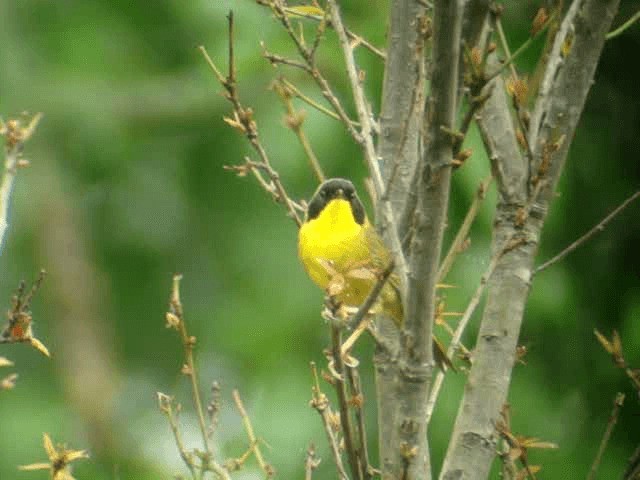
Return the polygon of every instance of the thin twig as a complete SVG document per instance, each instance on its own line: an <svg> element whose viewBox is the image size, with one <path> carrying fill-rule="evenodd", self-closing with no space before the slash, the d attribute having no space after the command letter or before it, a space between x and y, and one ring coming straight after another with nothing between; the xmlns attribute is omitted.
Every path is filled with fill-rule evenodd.
<svg viewBox="0 0 640 480"><path fill-rule="evenodd" d="M457 325L449 346L447 350L447 357L452 358L460 343L463 334L474 312L478 305L491 276L504 252L505 254L506 249L502 249L501 251L494 255L480 280L479 284L469 302L465 311ZM445 374L443 370L439 370L431 388L427 404L426 411L427 424L429 423L443 383Z"/></svg>
<svg viewBox="0 0 640 480"><path fill-rule="evenodd" d="M528 127L524 120L523 111L523 104L522 106L514 95L513 98L513 105L517 112L517 118L518 124L522 133L522 140L524 144L529 161L531 162L533 158L533 152L527 135ZM502 47L506 54L510 57L512 57L508 43L502 24L500 16L494 16L497 29ZM512 62L508 64L511 71L512 78L514 82L520 82L515 66Z"/></svg>
<svg viewBox="0 0 640 480"><path fill-rule="evenodd" d="M296 86L285 78L282 78L283 82L286 86L291 92L291 94L303 101L313 108L328 116L333 119L338 121L342 121L340 117L334 112L328 109L300 91ZM352 126L359 126L358 122L352 122Z"/></svg>
<svg viewBox="0 0 640 480"><path fill-rule="evenodd" d="M353 53L353 49L350 43L344 27L339 9L335 0L328 0L328 4L331 14L332 23L340 41L344 56L347 71L351 86L353 98L358 114L361 126L360 134L362 141L361 143L370 172L374 180L374 184L379 198L384 194L383 189L384 185L378 164L378 160L373 139L373 129L371 121L371 109L365 97L362 82L362 77L356 65Z"/></svg>
<svg viewBox="0 0 640 480"><path fill-rule="evenodd" d="M639 445L629 459L627 467L623 475L623 480L637 480L640 476L640 445Z"/></svg>
<svg viewBox="0 0 640 480"><path fill-rule="evenodd" d="M312 390L312 395L311 406L320 414L325 431L333 457L333 462L337 469L339 480L349 480L344 467L337 438L334 431L335 415L331 410L328 398L321 390L316 364L312 361L310 365L312 372L314 383Z"/></svg>
<svg viewBox="0 0 640 480"><path fill-rule="evenodd" d="M312 443L307 450L307 455L305 461L305 480L312 480L313 472L319 466L321 461L316 455L315 447Z"/></svg>
<svg viewBox="0 0 640 480"><path fill-rule="evenodd" d="M533 41L539 37L542 33L546 32L547 29L555 19L557 11L554 11L544 23L541 28L538 29L534 35L529 36L527 40L520 45L512 54L508 54L508 47L506 50L508 57L495 71L488 74L485 81L488 82L498 75L502 73L507 67L511 68L513 73L516 68L512 66L513 62L525 51L532 45ZM506 46L506 39L501 24L499 24L498 30L502 42Z"/></svg>
<svg viewBox="0 0 640 480"><path fill-rule="evenodd" d="M347 29L346 28L346 33L349 39L353 41L354 45L357 46L361 45L377 56L381 59L386 61L386 53L382 50L376 47L362 37L358 35Z"/></svg>
<svg viewBox="0 0 640 480"><path fill-rule="evenodd" d="M356 328L353 333L343 344L341 348L343 354L349 351L355 341L360 336L356 334L360 327L364 327L365 318L377 300L383 288L395 268L392 260L381 274L376 283L365 300L353 316L349 320L350 325L355 326Z"/></svg>
<svg viewBox="0 0 640 480"><path fill-rule="evenodd" d="M322 94L331 105L353 138L358 144L362 144L363 140L358 130L354 127L352 122L341 103L331 88L329 83L316 66L314 52L305 45L295 32L289 20L289 17L280 1L272 1L267 4L279 20L293 41L300 55L307 64L305 68L314 80L320 89Z"/></svg>
<svg viewBox="0 0 640 480"><path fill-rule="evenodd" d="M188 452L184 444L182 437L173 407L173 398L161 392L157 392L158 401L160 410L165 414L167 418L174 437L175 442L181 457L191 474L191 477L195 480L197 477L196 466L192 454Z"/></svg>
<svg viewBox="0 0 640 480"><path fill-rule="evenodd" d="M194 359L193 352L196 342L196 338L188 334L182 305L180 295L180 282L183 275L174 275L172 285L169 307L169 311L166 315L167 322L167 326L174 328L179 332L182 341L185 354L185 363L182 368L182 373L190 378L192 393L192 397L197 416L203 443L204 453L200 470L200 477L204 476L205 470L211 470L219 477L225 480L230 480L229 474L220 464L215 461L212 448L210 444L209 437L205 420L205 416L200 394L197 371Z"/></svg>
<svg viewBox="0 0 640 480"><path fill-rule="evenodd" d="M311 48L311 56L315 57L317 51L324 36L325 31L328 24L328 12L325 10L323 14L318 23L313 44Z"/></svg>
<svg viewBox="0 0 640 480"><path fill-rule="evenodd" d="M640 19L640 11L637 11L631 18L616 29L608 33L605 38L609 40L616 37L621 34L634 24L634 23Z"/></svg>
<svg viewBox="0 0 640 480"><path fill-rule="evenodd" d="M17 169L21 166L28 164L28 162L22 163L21 156L23 145L33 134L43 114L37 113L29 122L26 126L16 119L10 119L5 123L0 117L0 136L5 137L5 156L4 169L0 183L0 253L1 255L4 238L8 227L8 216L10 200L10 196L14 185Z"/></svg>
<svg viewBox="0 0 640 480"><path fill-rule="evenodd" d="M512 58L513 56L511 53L502 24L501 20L499 15L494 13L495 24L501 44L508 58ZM513 79L517 79L518 77L517 71L513 62L510 62L506 65L510 68Z"/></svg>
<svg viewBox="0 0 640 480"><path fill-rule="evenodd" d="M595 226L582 236L568 246L559 253L536 268L533 273L534 275L556 263L578 248L596 234L604 229L608 223L626 208L626 207L640 196L640 191L637 191L623 202Z"/></svg>
<svg viewBox="0 0 640 480"><path fill-rule="evenodd" d="M608 339L596 329L594 333L599 342L611 357L616 367L622 369L628 377L636 390L640 393L640 370L632 367L626 362L623 352L621 337L615 329L613 332L611 340Z"/></svg>
<svg viewBox="0 0 640 480"><path fill-rule="evenodd" d="M342 343L341 337L342 327L336 324L336 322L331 322L332 364L333 362L333 369L337 375L334 378L334 385L337 394L340 413L340 418L346 454L352 475L354 479L362 479L354 439L344 376L345 369L341 351Z"/></svg>
<svg viewBox="0 0 640 480"><path fill-rule="evenodd" d="M263 456L259 447L259 442L255 434L250 420L238 391L234 389L232 395L237 409L242 419L244 427L250 442L250 447L253 452L260 467L269 479L274 476L275 472L272 466L265 461Z"/></svg>
<svg viewBox="0 0 640 480"><path fill-rule="evenodd" d="M470 104L464 116L459 129L459 137L461 140L456 141L454 151L454 157L457 157L462 147L464 139L476 114L488 99L492 93L492 89L490 89L484 94L479 94L475 96L469 95L469 102Z"/></svg>
<svg viewBox="0 0 640 480"><path fill-rule="evenodd" d="M25 281L21 281L16 292L11 298L11 307L7 313L8 322L0 331L0 344L5 343L27 343L44 355L50 357L49 351L45 345L34 336L32 325L32 314L30 310L31 304L33 297L40 287L46 275L45 271L41 270L31 289L27 293Z"/></svg>
<svg viewBox="0 0 640 480"><path fill-rule="evenodd" d="M358 440L357 455L360 462L360 468L363 480L370 480L373 474L373 470L370 464L367 443L367 438L364 414L364 396L362 391L360 379L358 371L356 367L347 366L347 377L349 382L350 390L352 397L352 403L355 407L356 426L358 433Z"/></svg>
<svg viewBox="0 0 640 480"><path fill-rule="evenodd" d="M319 182L323 182L326 178L321 166L305 133L303 128L304 118L304 112L295 110L291 98L291 94L282 78L274 84L274 88L284 104L287 113L286 120L286 124L297 136L304 150L312 170Z"/></svg>
<svg viewBox="0 0 640 480"><path fill-rule="evenodd" d="M438 273L438 283L442 283L444 279L448 274L456 258L468 236L469 232L478 212L480 206L486 195L487 188L492 180L492 175L483 180L477 190L473 200L461 225L445 257L440 266Z"/></svg>
<svg viewBox="0 0 640 480"><path fill-rule="evenodd" d="M373 45L361 36L354 33L346 28L346 32L349 39L352 40L355 46L361 45L381 59L386 61L386 53ZM295 16L301 17L319 22L318 30L320 30L320 26L324 22L331 26L331 23L327 17L328 11L324 11L324 15L309 14L296 10L291 12L292 8L284 7L285 12L290 12ZM314 48L311 49L313 53L317 48L314 41ZM316 39L319 37L316 34Z"/></svg>
<svg viewBox="0 0 640 480"><path fill-rule="evenodd" d="M236 82L235 63L234 59L229 59L230 70L226 78L217 67L204 47L200 45L199 49L219 82L226 90L225 98L232 104L234 117L224 119L228 124L242 133L247 139L259 157L262 168L258 168L250 162L245 163L248 169L258 180L265 190L278 202L282 203L286 208L289 215L299 227L302 222L295 204L288 194L281 181L278 173L271 165L269 158L259 139L257 126L253 118L252 110L243 106L238 97ZM229 26L229 54L233 55L234 31L232 14L229 14L228 20ZM246 173L240 165L237 169L239 174ZM261 175L261 170L267 173L268 181Z"/></svg>
<svg viewBox="0 0 640 480"><path fill-rule="evenodd" d="M624 403L625 395L619 392L616 395L613 408L597 453L589 472L587 476L587 480L594 480L603 455L607 446L615 426L617 422L620 410Z"/></svg>
<svg viewBox="0 0 640 480"><path fill-rule="evenodd" d="M220 385L217 381L213 381L211 387L211 398L207 406L207 412L209 416L209 425L208 436L211 437L214 435L218 426L219 419L219 415L221 410L221 404Z"/></svg>
<svg viewBox="0 0 640 480"><path fill-rule="evenodd" d="M289 58L270 52L262 42L261 44L263 51L262 56L273 66L283 65L293 67L301 70L311 75L312 75L312 69L307 64L300 61Z"/></svg>
<svg viewBox="0 0 640 480"><path fill-rule="evenodd" d="M188 335L180 295L180 282L183 275L174 275L170 303L170 311L179 318L178 329L183 345L185 356L185 365L182 372L190 378L194 405L198 418L199 425L204 447L207 453L211 452L205 419L204 410L202 404L198 382L197 372L193 354L193 350L196 342L196 338Z"/></svg>

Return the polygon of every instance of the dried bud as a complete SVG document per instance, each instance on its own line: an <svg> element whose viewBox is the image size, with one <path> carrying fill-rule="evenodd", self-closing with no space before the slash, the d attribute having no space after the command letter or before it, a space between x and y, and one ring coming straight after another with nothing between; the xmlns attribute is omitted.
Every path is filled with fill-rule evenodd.
<svg viewBox="0 0 640 480"><path fill-rule="evenodd" d="M0 390L10 390L14 388L15 387L15 383L18 377L18 375L14 373L9 375L0 381Z"/></svg>
<svg viewBox="0 0 640 480"><path fill-rule="evenodd" d="M4 357L0 356L0 367L9 367L14 365L14 363L8 359Z"/></svg>
<svg viewBox="0 0 640 480"><path fill-rule="evenodd" d="M531 35L534 36L542 29L549 18L548 12L545 7L541 7L537 12L532 22Z"/></svg>
<svg viewBox="0 0 640 480"><path fill-rule="evenodd" d="M165 315L166 324L165 325L166 328L172 328L177 330L180 324L180 320L178 316L171 312L167 312Z"/></svg>
<svg viewBox="0 0 640 480"><path fill-rule="evenodd" d="M301 111L291 114L285 115L285 123L287 127L293 130L298 130L305 120L306 114L303 109Z"/></svg>
<svg viewBox="0 0 640 480"><path fill-rule="evenodd" d="M157 392L157 397L159 409L164 413L169 413L171 410L173 399L172 397L161 392Z"/></svg>
<svg viewBox="0 0 640 480"><path fill-rule="evenodd" d="M515 218L515 226L520 227L524 226L524 224L528 216L527 212L524 208L520 208L517 212Z"/></svg>
<svg viewBox="0 0 640 480"><path fill-rule="evenodd" d="M328 422L330 426L335 432L339 432L341 429L340 414L337 412L330 412L328 415Z"/></svg>
<svg viewBox="0 0 640 480"><path fill-rule="evenodd" d="M573 45L574 38L574 34L570 30L566 35L562 44L561 49L561 54L562 58L566 58L569 54Z"/></svg>
<svg viewBox="0 0 640 480"><path fill-rule="evenodd" d="M455 159L460 165L464 163L467 159L471 157L472 153L472 149L468 148L463 150L462 150L456 155Z"/></svg>
<svg viewBox="0 0 640 480"><path fill-rule="evenodd" d="M357 408L361 408L363 406L364 402L364 398L362 394L361 393L357 395L355 395L350 398L348 403L352 406Z"/></svg>
<svg viewBox="0 0 640 480"><path fill-rule="evenodd" d="M402 442L400 446L400 453L403 458L407 460L409 460L413 458L417 455L418 451L418 447L416 446L409 446L407 442Z"/></svg>
<svg viewBox="0 0 640 480"><path fill-rule="evenodd" d="M477 47L473 47L470 53L470 58L473 65L477 67L481 65L482 61L482 53L480 49L476 46Z"/></svg>
<svg viewBox="0 0 640 480"><path fill-rule="evenodd" d="M526 365L526 363L524 360L524 358L528 352L527 346L523 345L518 345L516 348L516 361L521 364Z"/></svg>
<svg viewBox="0 0 640 480"><path fill-rule="evenodd" d="M239 120L236 114L234 112L234 117L233 119L229 117L223 117L223 121L233 128L239 131L244 134L246 133L246 130L244 126Z"/></svg>
<svg viewBox="0 0 640 480"><path fill-rule="evenodd" d="M524 135L521 129L517 129L516 134L516 138L518 142L518 143L522 149L526 149L527 143Z"/></svg>
<svg viewBox="0 0 640 480"><path fill-rule="evenodd" d="M465 251L469 248L471 244L471 240L470 237L467 237L460 245L458 251L460 253L464 252Z"/></svg>
<svg viewBox="0 0 640 480"><path fill-rule="evenodd" d="M515 78L511 77L507 83L507 89L510 94L514 99L518 106L523 106L526 102L528 94L528 84L526 79L522 78Z"/></svg>

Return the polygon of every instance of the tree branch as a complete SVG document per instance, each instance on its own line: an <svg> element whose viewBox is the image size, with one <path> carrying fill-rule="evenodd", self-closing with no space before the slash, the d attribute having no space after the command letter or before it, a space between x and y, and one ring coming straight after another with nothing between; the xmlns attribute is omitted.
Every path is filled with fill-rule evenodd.
<svg viewBox="0 0 640 480"><path fill-rule="evenodd" d="M610 415L608 423L595 458L590 469L587 480L592 480L596 478L596 474L607 446L619 417L620 410L624 403L625 395L619 392L616 395L613 408Z"/></svg>
<svg viewBox="0 0 640 480"><path fill-rule="evenodd" d="M425 6L413 0L393 0L389 8L390 20L381 106L378 152L385 184L384 193L378 197L379 202L377 218L384 219L382 201L386 200L390 206L397 222L396 232L392 232L382 221L376 224L383 237L387 238L392 233L397 234L400 240L404 239L410 222L404 222L400 216L409 195L415 195L415 191L409 187L420 158L421 129L424 109L425 67L425 33L419 29L419 21L426 26L427 19ZM376 392L378 407L378 435L380 462L383 478L398 478L402 465L398 455L397 430L397 396L396 389L397 379L400 374L397 359L401 332L389 321L382 319L377 326L378 341L374 361L376 372ZM406 277L400 272L401 285L406 285Z"/></svg>
<svg viewBox="0 0 640 480"><path fill-rule="evenodd" d="M327 438L333 457L333 462L336 467L338 475L338 480L349 480L344 467L340 450L334 429L336 422L335 415L332 411L327 396L321 390L316 366L314 362L311 362L311 369L314 380L314 384L312 388L312 398L310 405L318 412L321 417Z"/></svg>
<svg viewBox="0 0 640 480"><path fill-rule="evenodd" d="M342 326L336 325L336 321L331 321L331 328L332 358L333 368L337 375L334 377L334 382L338 399L340 414L340 421L343 434L344 445L353 480L362 479L362 473L356 452L357 446L354 442L354 437L347 395L345 377L345 368L342 356L341 345L342 347L341 332Z"/></svg>
<svg viewBox="0 0 640 480"><path fill-rule="evenodd" d="M462 15L462 2L442 0L434 3L434 36L431 81L431 95L427 102L425 123L426 135L424 154L418 172L418 196L415 217L415 231L411 245L410 269L411 273L408 280L407 305L405 316L407 330L412 337L407 347L408 360L422 366L431 362L431 326L433 321L435 289L443 235L447 211L454 139L449 133L454 127L457 97L457 77L460 46Z"/></svg>
<svg viewBox="0 0 640 480"><path fill-rule="evenodd" d="M408 195L415 195L410 186L412 176L419 161L419 146L424 107L425 73L425 40L430 34L430 20L426 15L426 8L414 0L395 0L390 9L390 28L388 49L388 58L385 69L380 120L381 133L378 146L378 152L386 184L385 193L397 217L403 210ZM398 225L400 239L405 237L407 226Z"/></svg>
<svg viewBox="0 0 640 480"><path fill-rule="evenodd" d="M534 272L534 275L560 261L566 257L570 253L578 248L596 234L604 229L608 223L626 208L626 207L640 196L640 191L637 191L616 208L591 229L564 249L559 253L536 268Z"/></svg>
<svg viewBox="0 0 640 480"><path fill-rule="evenodd" d="M452 358L456 351L459 347L462 336L473 314L479 304L488 282L492 275L503 252L497 252L490 261L488 266L481 278L479 284L469 302L456 328L446 353L447 357ZM441 388L443 383L445 374L443 371L439 371L433 384L430 393L426 411L427 424L429 423Z"/></svg>
<svg viewBox="0 0 640 480"><path fill-rule="evenodd" d="M425 133L424 150L415 169L417 192L415 216L415 233L412 237L407 285L405 320L401 356L395 370L395 405L389 407L395 411L387 445L391 450L383 453L383 478L396 478L417 479L430 478L430 464L426 433L426 402L434 364L431 335L435 308L435 289L443 235L447 212L454 141L450 133L454 127L458 86L458 73L463 10L461 1L441 0L434 2L433 21L433 40L431 82L431 94L426 104L423 128Z"/></svg>
<svg viewBox="0 0 640 480"><path fill-rule="evenodd" d="M209 55L203 45L198 48L219 82L226 91L225 97L231 104L233 108L233 118L224 117L226 123L237 130L245 136L259 157L260 162L251 162L248 158L244 165L229 167L240 175L245 175L248 171L252 173L259 183L272 197L275 201L284 205L289 215L298 227L303 223L298 214L302 209L291 199L282 183L278 174L272 166L265 149L259 139L257 125L253 118L253 112L251 108L246 108L242 105L238 96L234 54L234 18L231 11L228 16L229 53L228 64L229 71L226 78L221 72ZM267 174L268 180L264 177L263 172Z"/></svg>
<svg viewBox="0 0 640 480"><path fill-rule="evenodd" d="M468 238L469 232L478 213L481 203L485 199L487 190L493 178L490 176L481 182L476 192L463 221L457 232L455 237L451 244L445 257L439 266L437 279L438 283L442 283L452 267L457 256L463 249L463 246Z"/></svg>
<svg viewBox="0 0 640 480"><path fill-rule="evenodd" d="M440 477L442 479L486 479L496 451L496 425L507 395L525 303L529 292L533 263L545 215L567 155L569 142L563 140L572 138L594 75L596 65L618 4L620 0L576 0L570 7L555 38L531 120L528 140L532 150L534 164L529 166L518 157L503 156L498 165L504 168L496 178L500 192L492 248L495 253L506 248L489 282L489 292L475 351L474 360ZM537 172L538 182L529 194L529 188L533 180L530 174L527 182L526 168ZM502 95L496 88L491 96ZM486 115L486 120L491 121L491 115Z"/></svg>
<svg viewBox="0 0 640 480"><path fill-rule="evenodd" d="M275 475L275 471L271 465L266 462L261 452L259 445L259 441L254 432L252 424L249 416L247 413L239 393L237 389L235 389L231 392L237 409L242 419L243 424L249 440L250 448L253 452L260 468L264 473L267 479L272 477Z"/></svg>
<svg viewBox="0 0 640 480"><path fill-rule="evenodd" d="M609 40L614 38L620 35L633 25L636 21L640 20L640 11L638 11L630 18L619 27L612 31L607 34L606 39Z"/></svg>
<svg viewBox="0 0 640 480"><path fill-rule="evenodd" d="M8 225L8 216L11 192L12 192L17 170L21 166L21 154L24 143L31 137L43 114L36 114L30 121L28 125L23 126L19 120L11 119L5 123L0 118L0 136L5 137L5 155L4 170L0 179L0 255L1 253L4 239Z"/></svg>

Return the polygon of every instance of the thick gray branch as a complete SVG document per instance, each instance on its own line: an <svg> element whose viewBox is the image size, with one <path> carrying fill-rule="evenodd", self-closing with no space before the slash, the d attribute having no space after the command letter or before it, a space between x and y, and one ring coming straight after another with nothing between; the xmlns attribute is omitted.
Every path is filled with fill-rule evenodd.
<svg viewBox="0 0 640 480"><path fill-rule="evenodd" d="M406 196L413 194L410 190L411 178L419 161L419 145L424 106L425 72L425 30L428 26L425 8L414 0L395 0L390 9L390 28L383 88L382 105L380 117L380 135L378 150L388 189L386 193L395 213L402 212ZM406 233L403 226L398 233L401 239Z"/></svg>
<svg viewBox="0 0 640 480"><path fill-rule="evenodd" d="M501 202L524 205L527 193L528 163L520 148L516 138L516 130L507 95L503 78L499 75L488 83L483 90L482 94L491 94L476 118L484 144L490 159L492 171L497 184ZM496 65L495 54L488 61L489 66Z"/></svg>
<svg viewBox="0 0 640 480"><path fill-rule="evenodd" d="M407 329L413 337L410 358L421 365L431 360L431 327L434 310L433 302L442 241L448 205L453 144L451 133L454 129L457 94L457 79L462 17L462 2L442 0L434 4L434 35L431 80L431 92L426 111L426 136L424 154L418 174L418 201L415 214L408 283L406 319Z"/></svg>
<svg viewBox="0 0 640 480"><path fill-rule="evenodd" d="M492 252L501 258L489 283L489 293L474 354L474 360L441 474L440 479L487 479L494 456L497 439L495 428L499 413L506 400L524 308L530 287L531 272L544 217L566 158L567 152L583 107L605 39L620 0L576 0L569 9L556 38L532 118L529 139L534 155L533 171L545 162L548 168L539 172L531 195L541 194L537 198L527 198L527 188L522 179L522 165L517 156L511 162L506 152L499 152L504 167L502 185L510 187L503 192L497 209ZM499 148L510 148L507 142L501 146L500 135L484 132ZM482 116L488 123L493 122L491 109ZM517 205L522 198L528 199L523 208ZM539 209L530 208L536 202ZM494 90L493 96L503 94Z"/></svg>
<svg viewBox="0 0 640 480"><path fill-rule="evenodd" d="M390 8L390 23L380 119L380 132L378 151L386 187L386 195L397 219L405 202L412 176L419 162L419 145L424 108L425 68L424 35L420 28L426 24L425 8L414 0L392 0ZM385 478L396 478L396 473L401 471L402 463L398 455L397 422L398 397L396 392L397 380L400 374L397 358L399 347L399 331L396 326L383 319L377 326L387 348L378 348L375 356L378 411L378 433L381 469ZM398 227L398 238L404 238L406 227ZM383 219L383 212L379 211L377 217ZM381 231L388 240L389 232Z"/></svg>
<svg viewBox="0 0 640 480"><path fill-rule="evenodd" d="M605 36L618 9L619 0L574 0L556 36L547 67L542 80L538 97L531 116L529 139L535 158L534 169L542 163L545 147L559 144L552 156L548 176L550 180L543 192L543 198L549 202L560 173L589 91L605 40Z"/></svg>
<svg viewBox="0 0 640 480"><path fill-rule="evenodd" d="M412 240L405 315L405 328L399 364L396 370L396 408L390 444L394 451L384 458L383 478L404 478L412 480L430 478L430 465L426 431L426 407L433 366L431 343L432 324L435 310L435 286L448 205L453 145L453 139L450 134L454 127L456 107L462 16L462 0L439 0L434 3L431 93L426 106L424 154L417 169L417 201Z"/></svg>

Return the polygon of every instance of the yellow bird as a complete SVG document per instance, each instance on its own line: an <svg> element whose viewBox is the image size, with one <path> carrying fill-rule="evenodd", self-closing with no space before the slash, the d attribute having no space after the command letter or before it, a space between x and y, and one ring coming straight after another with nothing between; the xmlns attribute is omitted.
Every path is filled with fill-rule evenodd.
<svg viewBox="0 0 640 480"><path fill-rule="evenodd" d="M305 221L299 230L298 247L299 256L308 274L315 284L329 293L335 292L335 298L347 306L358 307L363 303L377 282L380 274L390 265L391 254L374 228L367 218L364 207L358 196L354 186L348 179L334 178L325 181L318 188L309 202ZM373 311L382 311L391 317L400 329L403 323L403 309L399 286L399 277L393 273L385 283ZM439 365L452 365L440 343L434 337L434 355Z"/></svg>

